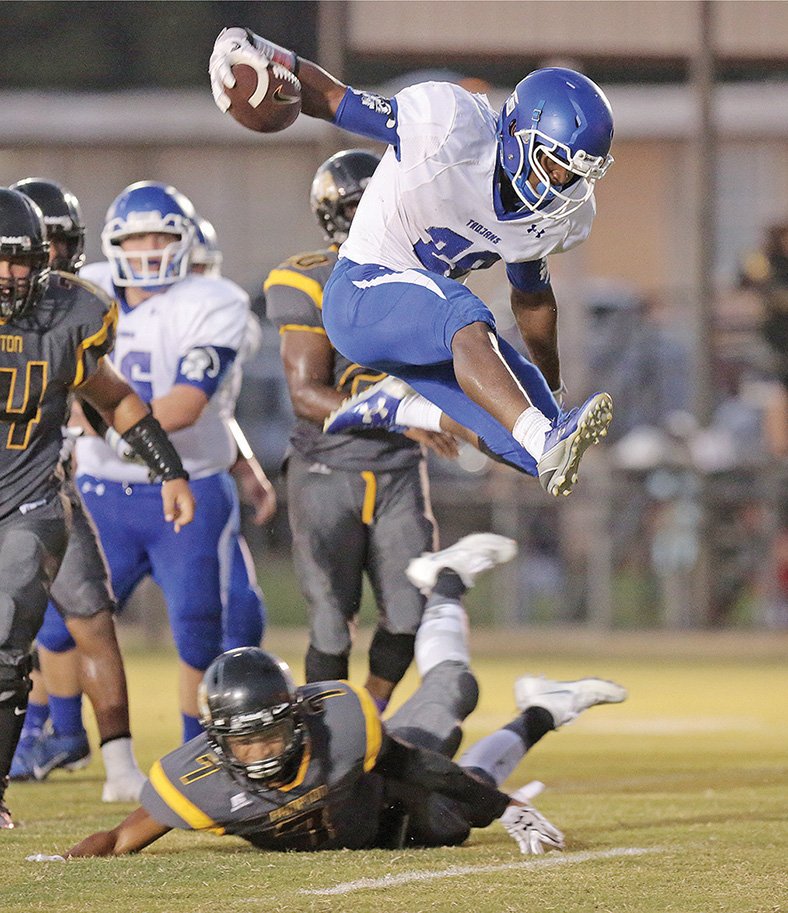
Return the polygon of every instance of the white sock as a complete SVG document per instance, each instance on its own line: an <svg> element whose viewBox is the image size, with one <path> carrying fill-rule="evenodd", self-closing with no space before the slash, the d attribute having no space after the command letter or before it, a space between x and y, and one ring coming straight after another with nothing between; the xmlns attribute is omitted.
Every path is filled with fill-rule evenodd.
<svg viewBox="0 0 788 913"><path fill-rule="evenodd" d="M417 668L422 679L434 667L445 661L452 661L470 664L468 641L468 624L465 610L456 602L448 602L430 606L425 610L415 639L415 656Z"/></svg>
<svg viewBox="0 0 788 913"><path fill-rule="evenodd" d="M525 746L522 740L515 732L505 729L501 729L475 743L462 755L458 763L462 768L477 768L485 771L490 775L498 786L506 780L525 755Z"/></svg>
<svg viewBox="0 0 788 913"><path fill-rule="evenodd" d="M121 737L110 741L101 746L101 750L107 779L122 778L130 774L142 774L134 756L131 737Z"/></svg>
<svg viewBox="0 0 788 913"><path fill-rule="evenodd" d="M408 427L421 429L429 431L440 431L440 419L443 413L441 409L420 394L413 392L404 397L398 406L395 419L396 423Z"/></svg>
<svg viewBox="0 0 788 913"><path fill-rule="evenodd" d="M512 435L519 444L537 461L543 456L546 435L552 428L552 424L537 407L531 406L524 410L517 419L512 430Z"/></svg>

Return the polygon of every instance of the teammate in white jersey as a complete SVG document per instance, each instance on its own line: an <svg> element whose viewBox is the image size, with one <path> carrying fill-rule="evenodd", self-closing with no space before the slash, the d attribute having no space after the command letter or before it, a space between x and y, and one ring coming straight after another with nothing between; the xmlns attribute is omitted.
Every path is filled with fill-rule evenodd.
<svg viewBox="0 0 788 913"><path fill-rule="evenodd" d="M191 536L174 538L151 510L151 487L145 468L120 456L102 437L86 435L77 443L78 487L98 528L107 557L118 602L121 606L143 576L150 574L163 590L180 659L180 698L185 740L200 732L195 692L204 671L225 646L223 622L230 590L248 600L247 618L257 613L259 623L249 637L237 633L233 645L258 645L262 631L261 596L240 556L238 495L228 471L238 454L230 428L237 392L234 366L246 332L250 303L244 290L227 279L189 274L189 261L194 235L194 208L175 188L152 182L140 182L127 187L110 206L101 240L107 263L90 265L83 270L96 284L115 294L120 302L119 343L112 360L166 428L189 470L201 508L200 519ZM242 594L232 575L242 572Z"/></svg>
<svg viewBox="0 0 788 913"><path fill-rule="evenodd" d="M564 415L551 393L562 389L557 343L557 310L545 257L574 247L588 236L594 214L593 186L611 164L612 112L601 90L584 75L564 68L538 69L521 81L498 114L484 97L446 83L426 83L407 88L390 99L350 88L313 64L243 28L225 29L216 40L210 66L214 99L224 112L230 107L225 88L234 85L233 64L253 66L263 80L270 60L296 73L302 85L302 112L390 145L362 201L338 264L324 291L323 321L332 343L350 360L402 378L435 406L425 426L464 435L501 460L538 477L548 493L569 494L584 450L604 435L613 413L608 394L595 394L577 410ZM494 317L483 302L457 281L473 269L488 267L501 258L507 265L513 313L534 362L526 360L496 335ZM362 414L365 426L392 419L392 403L371 399Z"/></svg>

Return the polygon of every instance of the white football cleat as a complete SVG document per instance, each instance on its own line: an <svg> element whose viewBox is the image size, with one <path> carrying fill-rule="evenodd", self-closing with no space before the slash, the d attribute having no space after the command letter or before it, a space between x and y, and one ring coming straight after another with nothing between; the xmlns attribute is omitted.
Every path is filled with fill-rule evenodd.
<svg viewBox="0 0 788 913"><path fill-rule="evenodd" d="M628 696L627 689L612 681L592 677L573 681L556 681L540 676L523 675L514 684L516 706L521 712L533 706L542 707L551 713L556 728L573 720L583 711L599 704L618 703L623 702Z"/></svg>
<svg viewBox="0 0 788 913"><path fill-rule="evenodd" d="M464 537L445 549L434 552L425 552L410 561L406 570L407 578L425 595L430 593L434 587L441 569L450 569L458 575L466 587L472 587L478 574L495 566L511 560L517 552L517 543L512 539L492 533L475 533Z"/></svg>
<svg viewBox="0 0 788 913"><path fill-rule="evenodd" d="M105 780L102 792L102 801L106 803L125 802L134 803L138 802L147 777L140 771L132 772L125 773L123 776Z"/></svg>

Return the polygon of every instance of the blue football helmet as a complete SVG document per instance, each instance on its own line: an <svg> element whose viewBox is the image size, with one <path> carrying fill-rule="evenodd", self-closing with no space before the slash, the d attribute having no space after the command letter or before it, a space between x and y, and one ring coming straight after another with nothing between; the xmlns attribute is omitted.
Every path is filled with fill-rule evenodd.
<svg viewBox="0 0 788 913"><path fill-rule="evenodd" d="M194 222L196 215L192 202L172 186L152 181L141 181L128 186L109 207L101 237L103 253L110 262L114 284L119 287L133 286L155 291L180 281L188 275L190 258L195 232ZM160 249L124 251L120 242L134 235L143 235L151 233L173 235L173 241Z"/></svg>
<svg viewBox="0 0 788 913"><path fill-rule="evenodd" d="M197 216L194 223L195 231L190 263L192 271L211 277L220 277L223 259L223 255L219 247L216 232L211 222L201 216Z"/></svg>
<svg viewBox="0 0 788 913"><path fill-rule="evenodd" d="M499 161L524 209L549 219L563 219L575 211L590 198L596 181L603 176L614 160L609 153L613 134L613 119L610 105L602 91L591 79L576 71L558 66L536 70L520 81L503 106L498 123ZM563 185L553 185L543 161L544 156L571 171L573 178ZM532 174L536 176L535 187L528 181Z"/></svg>

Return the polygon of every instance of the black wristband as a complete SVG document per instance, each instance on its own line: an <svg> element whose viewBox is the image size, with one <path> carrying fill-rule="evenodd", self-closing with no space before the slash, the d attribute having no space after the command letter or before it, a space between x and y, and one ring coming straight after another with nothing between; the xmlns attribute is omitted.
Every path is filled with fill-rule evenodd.
<svg viewBox="0 0 788 913"><path fill-rule="evenodd" d="M294 59L292 71L293 75L297 77L300 69L300 59L298 55L294 52Z"/></svg>
<svg viewBox="0 0 788 913"><path fill-rule="evenodd" d="M165 481L177 479L190 479L174 446L154 416L150 412L125 432L121 436L147 465L155 477Z"/></svg>

